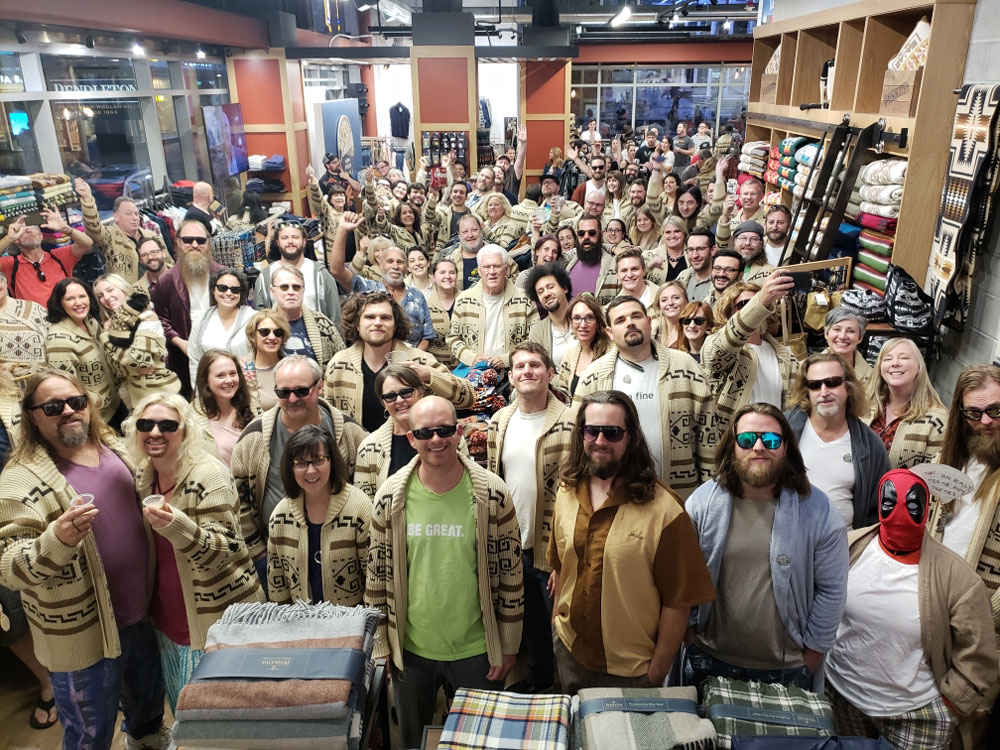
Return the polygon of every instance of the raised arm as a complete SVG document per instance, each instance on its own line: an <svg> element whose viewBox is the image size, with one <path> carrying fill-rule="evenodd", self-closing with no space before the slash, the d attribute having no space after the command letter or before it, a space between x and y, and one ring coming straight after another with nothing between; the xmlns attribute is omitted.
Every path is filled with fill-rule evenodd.
<svg viewBox="0 0 1000 750"><path fill-rule="evenodd" d="M335 239L328 251L328 262L330 273L341 285L344 289L351 290L353 281L353 271L345 264L347 234L357 228L361 222L361 218L358 214L351 212L346 212L342 215L336 231Z"/></svg>
<svg viewBox="0 0 1000 750"><path fill-rule="evenodd" d="M75 258L79 259L92 250L94 240L86 233L70 226L58 210L44 208L39 212L44 220L41 228L50 230L53 232L69 236L73 242L72 251Z"/></svg>
<svg viewBox="0 0 1000 750"><path fill-rule="evenodd" d="M517 131L517 136L518 144L513 168L515 177L519 180L523 178L523 171L526 158L527 142L528 138L526 125L522 124Z"/></svg>

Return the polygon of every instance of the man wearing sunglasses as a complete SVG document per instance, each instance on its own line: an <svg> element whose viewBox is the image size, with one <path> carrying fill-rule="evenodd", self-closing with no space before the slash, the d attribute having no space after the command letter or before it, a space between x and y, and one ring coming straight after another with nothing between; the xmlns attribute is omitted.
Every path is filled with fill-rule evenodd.
<svg viewBox="0 0 1000 750"><path fill-rule="evenodd" d="M181 393L187 397L191 396L190 369L187 351L193 321L203 315L208 308L210 296L209 283L210 274L224 269L212 259L210 236L204 225L199 220L191 219L181 223L176 234L175 247L178 262L160 275L157 283L150 293L151 301L163 327L168 347L167 367L179 376L182 386Z"/></svg>
<svg viewBox="0 0 1000 750"><path fill-rule="evenodd" d="M811 484L826 494L830 502L841 516L848 531L869 526L878 520L878 484L881 477L892 468L887 451L879 436L858 418L868 413L863 387L853 371L839 355L831 353L813 354L801 364L789 398L795 407L786 415L798 441Z"/></svg>
<svg viewBox="0 0 1000 750"><path fill-rule="evenodd" d="M276 270L271 278L271 296L275 303L273 309L279 312L288 320L291 332L283 348L284 354L302 354L316 361L324 368L333 356L345 347L341 333L333 322L320 312L312 310L303 304L305 281L301 271L293 266L285 266Z"/></svg>
<svg viewBox="0 0 1000 750"><path fill-rule="evenodd" d="M5 468L0 493L0 584L21 591L38 660L49 670L66 747L111 748L120 704L124 712L127 748L166 748L171 738L163 723L165 688L157 644L149 616L155 560L152 538L140 512L130 456L106 425L78 379L64 372L46 369L28 379L22 401L21 439ZM78 494L90 494L89 502L70 504Z"/></svg>
<svg viewBox="0 0 1000 750"><path fill-rule="evenodd" d="M684 684L697 684L711 676L776 683L814 690L814 679L834 642L845 606L848 553L846 531L841 517L822 492L810 484L795 436L782 412L770 404L753 403L738 410L718 446L718 476L698 488L685 503L716 589L716 602L700 606L689 630Z"/></svg>
<svg viewBox="0 0 1000 750"><path fill-rule="evenodd" d="M614 389L628 394L636 404L645 441L649 446L659 479L685 500L693 490L712 476L714 470L716 437L712 394L699 366L689 354L664 347L652 337L650 320L646 307L634 297L619 295L607 306L608 325L605 332L616 344L609 352L593 362L582 376L573 398L578 403L590 393Z"/></svg>
<svg viewBox="0 0 1000 750"><path fill-rule="evenodd" d="M615 255L604 246L601 213L603 209L603 198L600 206L592 206L589 198L587 212L575 220L578 245L575 257L569 257L565 268L570 275L573 289L578 295L585 292L595 295L602 305L606 305L620 293L620 284L615 272ZM590 213L593 208L598 213Z"/></svg>
<svg viewBox="0 0 1000 750"><path fill-rule="evenodd" d="M424 726L434 718L436 690L442 682L449 700L459 688L502 690L520 647L524 603L520 535L514 504L502 480L457 451L462 433L452 404L438 396L427 396L411 407L409 440L419 456L389 478L377 491L372 515L364 603L385 615L377 629L375 657L389 656L403 748L419 748Z"/></svg>
<svg viewBox="0 0 1000 750"><path fill-rule="evenodd" d="M69 226L57 210L42 209L41 213L44 223L41 227L27 224L24 216L20 216L9 224L7 233L0 241L0 269L7 277L10 283L10 295L16 298L31 301L45 307L57 282L72 275L78 260L91 251L93 242L87 234ZM42 248L42 227L71 237L73 244L47 251ZM16 244L18 254L8 254L9 249Z"/></svg>
<svg viewBox="0 0 1000 750"><path fill-rule="evenodd" d="M140 265L137 250L139 243L144 239L158 236L155 232L141 228L141 214L133 199L121 195L115 199L113 206L113 220L111 224L103 224L90 185L81 178L74 180L74 187L80 198L86 233L105 258L107 273L117 273L132 283L138 282Z"/></svg>
<svg viewBox="0 0 1000 750"><path fill-rule="evenodd" d="M280 360L274 369L275 388L278 404L255 419L244 429L232 452L231 469L236 481L240 504L240 521L244 537L262 582L266 589L266 549L271 513L285 495L280 472L280 458L291 435L301 427L308 425L321 425L332 433L352 475L358 447L367 434L362 427L320 397L322 386L322 370L314 360L301 355L289 355Z"/></svg>
<svg viewBox="0 0 1000 750"><path fill-rule="evenodd" d="M555 602L554 647L562 690L573 693L582 688L615 687L661 687L681 644L692 607L711 601L715 594L691 523L678 496L658 481L653 459L641 428L635 402L624 392L611 390L592 393L584 399L576 415L568 455L557 492L547 554L553 572L549 581Z"/></svg>

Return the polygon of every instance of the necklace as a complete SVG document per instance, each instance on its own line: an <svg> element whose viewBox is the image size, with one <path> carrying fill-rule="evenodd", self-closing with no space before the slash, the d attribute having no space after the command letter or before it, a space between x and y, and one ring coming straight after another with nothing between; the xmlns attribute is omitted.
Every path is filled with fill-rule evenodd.
<svg viewBox="0 0 1000 750"><path fill-rule="evenodd" d="M161 490L159 482L159 478L158 476L154 483L156 494L160 494L165 496L173 490L174 490L177 484L176 480L170 487Z"/></svg>

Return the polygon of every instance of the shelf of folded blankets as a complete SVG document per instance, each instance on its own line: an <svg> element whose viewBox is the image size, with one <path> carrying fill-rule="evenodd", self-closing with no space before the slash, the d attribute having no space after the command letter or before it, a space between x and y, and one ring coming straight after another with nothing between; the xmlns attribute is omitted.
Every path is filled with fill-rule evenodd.
<svg viewBox="0 0 1000 750"><path fill-rule="evenodd" d="M886 122L885 128L890 132L899 133L904 127L910 131L908 141L912 142L916 118L892 116L866 113L856 113L825 109L803 111L797 106L785 106L756 103L751 103L747 116L748 124L754 123L755 115L777 116L814 123L814 128L803 125L796 127L791 124L783 123L780 127L791 132L801 131L801 135L815 135L825 130L827 126L839 124L845 114L851 115L850 124L854 127L863 128L884 118ZM885 151L905 153L909 148L900 149L892 144L886 144ZM766 127L768 123L758 123Z"/></svg>

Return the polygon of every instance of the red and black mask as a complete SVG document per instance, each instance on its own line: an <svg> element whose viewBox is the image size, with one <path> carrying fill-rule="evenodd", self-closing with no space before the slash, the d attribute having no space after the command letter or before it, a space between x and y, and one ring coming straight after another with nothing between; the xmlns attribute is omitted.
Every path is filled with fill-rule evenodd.
<svg viewBox="0 0 1000 750"><path fill-rule="evenodd" d="M929 512L930 493L926 482L911 471L904 469L897 469L886 473L881 480L879 487L879 511L880 525L879 534L881 542L888 552L897 555L901 555L914 552L920 549Z"/></svg>

